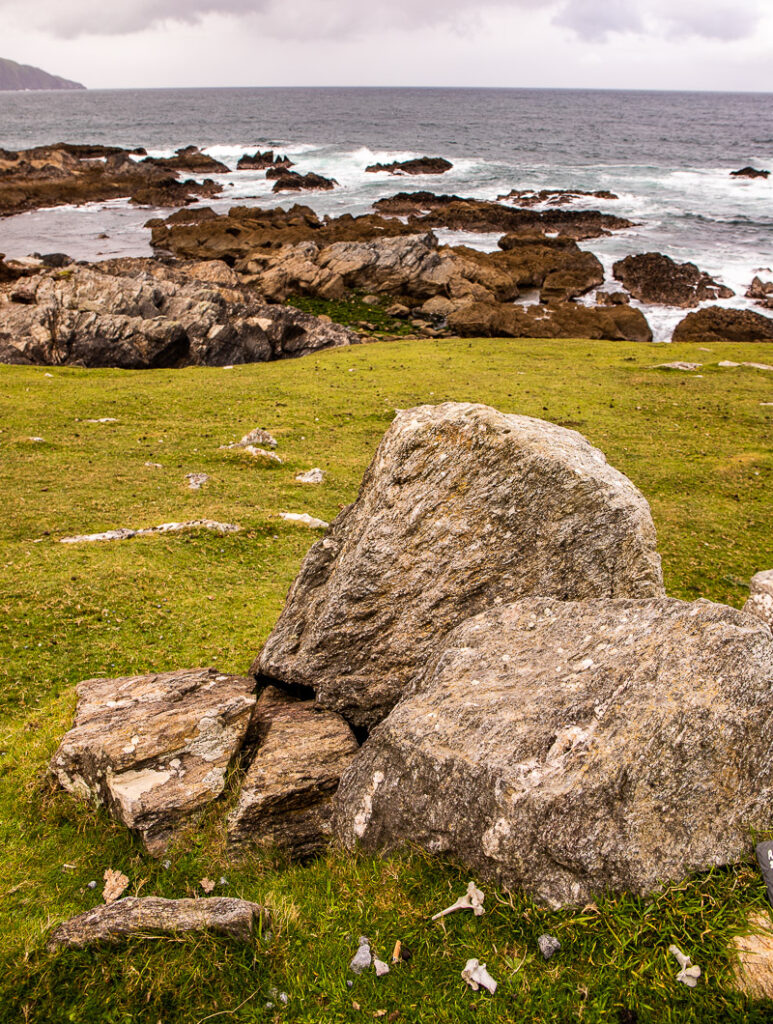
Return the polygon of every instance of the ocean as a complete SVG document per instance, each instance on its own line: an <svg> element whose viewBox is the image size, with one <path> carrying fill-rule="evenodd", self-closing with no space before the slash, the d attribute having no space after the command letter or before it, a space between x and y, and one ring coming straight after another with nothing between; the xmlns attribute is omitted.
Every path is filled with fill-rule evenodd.
<svg viewBox="0 0 773 1024"><path fill-rule="evenodd" d="M227 188L222 197L207 204L222 211L235 204L271 206L303 202L323 214L366 213L375 199L399 191L424 189L491 200L516 188L570 188L616 192L618 201L587 200L574 205L618 214L637 222L631 230L581 244L601 258L609 277L613 262L628 254L659 250L679 261L690 260L738 293L721 305L757 309L743 294L757 273L769 277L773 266L773 179L732 179L729 172L747 165L773 170L773 97L768 94L691 93L497 89L351 89L264 88L0 93L0 148L15 149L59 141L146 147L153 155L170 155L178 147L195 143L233 168L241 154L271 147L289 155L301 173L312 170L337 179L341 187L330 193L273 196L262 171L219 177ZM116 202L38 211L0 220L0 251L12 257L59 250L79 259L151 254L144 222L155 212ZM454 169L442 176L401 178L363 173L367 164L425 155L447 157ZM684 311L650 306L645 309L657 340L667 340ZM496 249L496 236L440 231L440 240Z"/></svg>

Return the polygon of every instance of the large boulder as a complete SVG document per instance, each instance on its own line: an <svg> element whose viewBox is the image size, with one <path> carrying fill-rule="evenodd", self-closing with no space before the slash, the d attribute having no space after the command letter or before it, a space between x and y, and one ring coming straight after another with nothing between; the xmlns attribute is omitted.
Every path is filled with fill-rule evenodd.
<svg viewBox="0 0 773 1024"><path fill-rule="evenodd" d="M197 669L142 676L86 680L77 686L78 701L73 728L67 733L51 761L51 771L63 788L79 797L105 806L113 817L138 833L149 853L160 857L171 839L223 792L228 768L244 742L255 701L253 679L223 674L213 669Z"/></svg>
<svg viewBox="0 0 773 1024"><path fill-rule="evenodd" d="M674 343L757 342L773 342L773 318L748 310L733 309L711 306L688 314L675 328L672 339Z"/></svg>
<svg viewBox="0 0 773 1024"><path fill-rule="evenodd" d="M653 335L647 319L641 311L626 305L606 307L589 307L571 302L543 305L524 306L489 302L473 302L461 306L447 317L448 331L463 337L571 338L621 340L646 343L652 341Z"/></svg>
<svg viewBox="0 0 773 1024"><path fill-rule="evenodd" d="M58 274L46 272L24 280L23 285L0 297L0 362L136 369L198 365L227 365L293 357L323 349L356 343L361 339L351 331L298 310L266 304L251 291L233 287L233 273L222 263L221 269L205 263L192 270L190 277L180 270L128 260L90 267L80 266Z"/></svg>
<svg viewBox="0 0 773 1024"><path fill-rule="evenodd" d="M613 269L614 277L623 283L633 297L645 303L666 305L686 308L698 306L701 302L733 297L734 291L718 283L692 263L677 264L669 257L659 253L652 252L628 257L615 263Z"/></svg>
<svg viewBox="0 0 773 1024"><path fill-rule="evenodd" d="M409 680L448 631L490 605L538 593L571 601L595 597L647 597L664 593L650 510L642 494L578 433L542 421L503 413L482 405L448 403L400 411L383 439L364 478L357 501L338 516L326 537L311 548L291 589L284 610L252 670L269 678L314 689L319 706L339 713L355 726L370 728L385 717L405 691Z"/></svg>
<svg viewBox="0 0 773 1024"><path fill-rule="evenodd" d="M751 832L773 829L773 633L744 612L702 601L691 604L663 598L640 601L604 600L575 603L535 598L489 610L465 622L436 649L411 683L411 693L371 735L342 780L336 802L337 833L347 847L390 851L408 842L458 860L473 873L555 905L581 903L607 892L649 893L692 872L733 863L752 851Z"/></svg>
<svg viewBox="0 0 773 1024"><path fill-rule="evenodd" d="M343 772L358 750L357 740L346 722L338 715L317 709L313 700L301 701L269 685L260 695L252 718L248 743L255 751L241 788L238 803L228 818L228 846L234 852L256 844L270 844L283 849L295 858L302 859L320 851L331 837L332 800Z"/></svg>

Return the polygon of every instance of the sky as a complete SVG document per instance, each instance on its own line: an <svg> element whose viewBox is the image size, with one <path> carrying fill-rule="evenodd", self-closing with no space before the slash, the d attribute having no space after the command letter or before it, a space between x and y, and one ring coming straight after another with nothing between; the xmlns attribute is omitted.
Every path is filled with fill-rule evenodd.
<svg viewBox="0 0 773 1024"><path fill-rule="evenodd" d="M773 0L473 0L0 0L0 18L3 28L0 56L32 64L96 88L216 86L459 86L733 90L773 91Z"/></svg>

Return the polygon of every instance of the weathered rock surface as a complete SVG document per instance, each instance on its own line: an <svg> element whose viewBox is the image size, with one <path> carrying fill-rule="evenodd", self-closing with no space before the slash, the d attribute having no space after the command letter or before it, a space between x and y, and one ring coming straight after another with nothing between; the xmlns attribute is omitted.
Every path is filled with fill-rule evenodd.
<svg viewBox="0 0 773 1024"><path fill-rule="evenodd" d="M170 900L157 897L130 897L106 905L102 905L66 921L53 930L47 944L50 950L66 947L81 948L99 942L116 942L133 935L174 934L203 931L210 931L246 942L253 938L253 931L261 927L268 928L270 921L269 913L258 904L234 898L211 898Z"/></svg>
<svg viewBox="0 0 773 1024"><path fill-rule="evenodd" d="M581 903L606 891L648 894L664 882L681 880L690 873L736 862L751 849L750 831L773 827L773 637L769 629L738 610L701 601L691 604L663 598L640 601L606 600L573 603L534 598L487 611L465 623L439 645L411 683L411 693L373 733L343 777L336 801L336 831L346 846L388 851L409 842L457 859L477 875L526 892L551 904Z"/></svg>
<svg viewBox="0 0 773 1024"><path fill-rule="evenodd" d="M581 250L573 239L564 237L552 238L507 234L497 242L502 253L492 254L490 258L499 266L506 267L515 279L519 287L536 287L541 289L540 298L542 302L572 299L590 291L604 282L604 271L601 263L592 253Z"/></svg>
<svg viewBox="0 0 773 1024"><path fill-rule="evenodd" d="M228 767L242 746L255 702L253 679L222 674L213 669L197 669L142 676L86 680L77 686L78 702L73 728L67 733L51 761L51 770L61 786L75 795L106 806L113 817L138 833L150 854L160 857L172 837L223 792Z"/></svg>
<svg viewBox="0 0 773 1024"><path fill-rule="evenodd" d="M733 938L730 947L730 953L734 963L735 988L754 1000L773 999L773 924L768 910L750 915L746 932Z"/></svg>
<svg viewBox="0 0 773 1024"><path fill-rule="evenodd" d="M130 198L130 202L135 205L158 207L175 207L184 206L204 198L208 198L220 194L223 190L223 186L210 179L206 179L202 182L197 182L192 180L180 181L173 177L168 177L149 184L134 191Z"/></svg>
<svg viewBox="0 0 773 1024"><path fill-rule="evenodd" d="M286 850L295 858L306 858L320 851L329 841L331 833L332 800L344 770L351 762L358 749L357 742L348 724L336 714L318 710L313 700L299 701L270 685L260 695L251 720L248 743L256 749L240 791L238 804L228 818L228 845L234 851L253 844L271 844Z"/></svg>
<svg viewBox="0 0 773 1024"><path fill-rule="evenodd" d="M662 594L662 578L649 506L639 491L579 434L546 422L502 413L482 405L448 403L401 411L383 439L364 478L357 501L338 516L326 537L310 549L279 620L253 668L269 678L314 689L319 706L338 712L356 726L372 727L392 709L414 673L446 634L466 618L498 602L536 593L572 600L605 596L643 597Z"/></svg>
<svg viewBox="0 0 773 1024"><path fill-rule="evenodd" d="M463 306L447 317L447 326L450 333L464 337L581 338L651 342L653 337L648 321L641 311L626 305L588 307L569 302L552 305L521 306L487 302L475 302Z"/></svg>
<svg viewBox="0 0 773 1024"><path fill-rule="evenodd" d="M613 265L613 276L623 283L633 297L645 303L669 305L685 308L698 306L700 302L733 297L734 291L719 284L692 263L677 264L669 257L659 253L646 253L641 255L629 256Z"/></svg>
<svg viewBox="0 0 773 1024"><path fill-rule="evenodd" d="M521 207L530 207L542 205L553 206L567 206L579 199L594 198L612 201L619 199L617 195L607 190L587 191L575 189L561 189L525 190L513 189L508 193L497 197L498 201L510 200L514 205Z"/></svg>
<svg viewBox="0 0 773 1024"><path fill-rule="evenodd" d="M453 164L444 158L425 157L417 158L401 161L394 161L388 164L378 163L370 165L365 168L367 173L387 172L397 175L403 175L442 174L452 169Z"/></svg>
<svg viewBox="0 0 773 1024"><path fill-rule="evenodd" d="M745 294L747 298L753 299L766 308L773 309L773 281L764 281L756 275L749 288Z"/></svg>
<svg viewBox="0 0 773 1024"><path fill-rule="evenodd" d="M228 365L300 356L312 351L356 343L361 339L350 330L294 309L264 303L248 290L233 288L229 268L206 265L192 271L209 281L193 280L185 272L148 261L127 260L73 268L63 275L47 272L23 280L24 294L20 300L15 291L0 296L0 363L56 365L60 364L138 369L195 365Z"/></svg>
<svg viewBox="0 0 773 1024"><path fill-rule="evenodd" d="M688 314L675 328L672 339L674 343L679 343L750 342L773 342L773 319L749 310L729 309L714 306L701 309Z"/></svg>
<svg viewBox="0 0 773 1024"><path fill-rule="evenodd" d="M277 167L291 168L295 164L285 155L275 154L273 150L262 152L258 151L254 154L244 154L239 160L237 164L237 169L262 170Z"/></svg>
<svg viewBox="0 0 773 1024"><path fill-rule="evenodd" d="M773 629L773 569L755 574L750 583L750 596L744 607L744 611L755 616Z"/></svg>

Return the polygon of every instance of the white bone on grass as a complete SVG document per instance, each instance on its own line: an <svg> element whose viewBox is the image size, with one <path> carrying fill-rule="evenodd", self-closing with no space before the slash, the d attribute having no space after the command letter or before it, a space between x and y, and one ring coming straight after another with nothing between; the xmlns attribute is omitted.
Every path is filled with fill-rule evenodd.
<svg viewBox="0 0 773 1024"><path fill-rule="evenodd" d="M690 957L683 954L679 948L674 945L669 945L669 951L677 960L681 968L676 980L692 988L696 987L701 974L701 968L697 966L692 965Z"/></svg>
<svg viewBox="0 0 773 1024"><path fill-rule="evenodd" d="M493 995L496 991L497 987L497 983L488 972L486 964L482 964L476 959L469 959L462 973L463 980L475 991L484 988Z"/></svg>
<svg viewBox="0 0 773 1024"><path fill-rule="evenodd" d="M482 916L485 912L483 905L485 897L483 892L475 886L474 882L470 882L465 895L461 897L453 904L433 916L431 920L436 920L454 912L460 910L472 910L475 916Z"/></svg>

